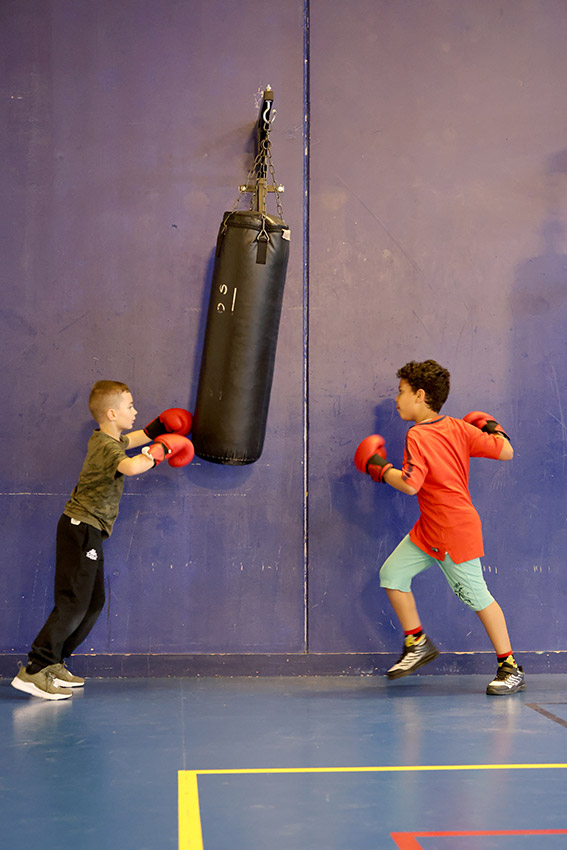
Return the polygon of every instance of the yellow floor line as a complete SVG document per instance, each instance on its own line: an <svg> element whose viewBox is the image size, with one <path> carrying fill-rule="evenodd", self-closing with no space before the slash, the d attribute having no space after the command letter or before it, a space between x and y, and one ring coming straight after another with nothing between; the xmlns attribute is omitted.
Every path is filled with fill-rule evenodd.
<svg viewBox="0 0 567 850"><path fill-rule="evenodd" d="M179 850L203 850L203 845L200 812L198 790L197 771L179 770L178 775L178 820Z"/></svg>
<svg viewBox="0 0 567 850"><path fill-rule="evenodd" d="M442 771L535 770L567 769L567 763L518 763L512 764L425 765L409 766L369 766L347 767L291 768L253 768L197 770L179 770L178 775L178 807L179 850L204 850L199 805L198 776L225 775L290 774L355 773L381 773Z"/></svg>
<svg viewBox="0 0 567 850"><path fill-rule="evenodd" d="M388 766L336 767L304 768L255 768L198 770L194 772L200 775L276 774L297 773L355 773L388 772L445 771L470 770L539 769L567 769L567 763L519 763L517 764L482 764L448 765Z"/></svg>

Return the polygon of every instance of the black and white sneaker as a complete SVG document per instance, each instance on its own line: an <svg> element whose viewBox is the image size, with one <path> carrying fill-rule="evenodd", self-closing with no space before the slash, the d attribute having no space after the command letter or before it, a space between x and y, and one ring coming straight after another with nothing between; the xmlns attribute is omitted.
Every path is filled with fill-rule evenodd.
<svg viewBox="0 0 567 850"><path fill-rule="evenodd" d="M525 681L525 675L521 666L515 666L504 662L499 667L496 676L489 684L486 691L487 695L505 695L514 693L525 690L526 686Z"/></svg>
<svg viewBox="0 0 567 850"><path fill-rule="evenodd" d="M422 666L433 660L439 656L439 652L431 640L425 634L422 639L417 643L410 647L404 646L403 653L396 663L386 672L386 676L391 679L394 679L409 675Z"/></svg>

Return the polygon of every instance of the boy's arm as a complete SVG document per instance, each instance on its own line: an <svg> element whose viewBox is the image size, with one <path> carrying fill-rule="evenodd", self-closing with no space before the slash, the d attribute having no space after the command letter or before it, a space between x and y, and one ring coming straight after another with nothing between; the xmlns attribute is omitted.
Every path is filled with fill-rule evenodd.
<svg viewBox="0 0 567 850"><path fill-rule="evenodd" d="M128 445L128 449L133 449L151 442L152 438L147 435L144 430L136 430L130 432L125 435L128 439L129 443Z"/></svg>
<svg viewBox="0 0 567 850"><path fill-rule="evenodd" d="M417 491L403 480L402 471L393 467L392 467L386 471L382 477L382 481L388 484L395 489L408 495L416 495Z"/></svg>
<svg viewBox="0 0 567 850"><path fill-rule="evenodd" d="M145 455L140 453L132 457L124 457L116 467L117 471L126 476L133 476L141 474L154 467L153 460ZM137 430L125 434L128 440L127 450L134 449L151 441L143 430Z"/></svg>
<svg viewBox="0 0 567 850"><path fill-rule="evenodd" d="M381 480L395 489L408 495L416 495L417 491L403 480L402 471L392 467L384 472ZM509 439L502 434L497 433L493 435L498 438L502 444L500 454L498 459L502 461L511 461L514 455L514 451Z"/></svg>
<svg viewBox="0 0 567 850"><path fill-rule="evenodd" d="M357 448L354 459L355 464L359 471L370 475L373 481L387 483L394 488L408 495L416 495L417 490L404 481L401 470L395 468L386 458L385 440L382 436L375 434L364 439Z"/></svg>
<svg viewBox="0 0 567 850"><path fill-rule="evenodd" d="M143 429L132 431L125 435L129 441L128 449L132 449L144 445L162 435L170 433L186 436L190 433L192 425L192 415L190 412L180 408L170 408L161 414Z"/></svg>
<svg viewBox="0 0 567 850"><path fill-rule="evenodd" d="M134 476L139 475L153 468L154 464L152 458L144 454L140 453L132 457L127 457L121 461L116 470L125 476ZM151 442L151 438L148 437L144 430L135 430L124 435L128 438L128 450L133 449Z"/></svg>
<svg viewBox="0 0 567 850"><path fill-rule="evenodd" d="M167 459L170 466L175 467L182 467L190 463L194 456L194 446L186 436L170 433L161 435L153 441L151 447L143 449L141 453L132 457L126 457L119 463L117 470L121 473L128 476L135 476L145 472ZM134 432L135 438L145 443L151 441L143 431L141 432ZM144 439L138 436L143 433Z"/></svg>
<svg viewBox="0 0 567 850"><path fill-rule="evenodd" d="M154 467L154 462L152 458L144 454L140 453L132 457L127 457L121 461L116 470L126 476L135 476L143 473ZM147 437L145 442L148 442Z"/></svg>
<svg viewBox="0 0 567 850"><path fill-rule="evenodd" d="M481 411L474 411L463 417L464 421L485 433L502 440L503 444L497 459L504 461L512 460L514 453L513 446L511 446L510 439L500 424L496 421L492 415ZM474 456L483 456L482 454L476 455Z"/></svg>
<svg viewBox="0 0 567 850"><path fill-rule="evenodd" d="M513 460L512 459L514 455L514 450L508 438L506 438L503 434L497 433L493 435L501 440L502 444L500 454L497 460L505 461Z"/></svg>

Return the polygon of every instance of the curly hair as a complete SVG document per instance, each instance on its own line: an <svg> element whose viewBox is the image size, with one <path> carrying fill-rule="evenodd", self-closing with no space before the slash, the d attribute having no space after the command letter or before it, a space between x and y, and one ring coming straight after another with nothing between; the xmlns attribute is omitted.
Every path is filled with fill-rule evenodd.
<svg viewBox="0 0 567 850"><path fill-rule="evenodd" d="M107 410L113 406L119 404L119 398L122 393L130 391L127 385L122 382L102 380L96 382L92 387L89 399L89 408L93 417L98 423L102 422Z"/></svg>
<svg viewBox="0 0 567 850"><path fill-rule="evenodd" d="M450 372L432 359L422 362L410 361L398 370L397 377L406 381L414 392L422 388L425 392L425 403L434 411L438 413L448 397L450 388Z"/></svg>

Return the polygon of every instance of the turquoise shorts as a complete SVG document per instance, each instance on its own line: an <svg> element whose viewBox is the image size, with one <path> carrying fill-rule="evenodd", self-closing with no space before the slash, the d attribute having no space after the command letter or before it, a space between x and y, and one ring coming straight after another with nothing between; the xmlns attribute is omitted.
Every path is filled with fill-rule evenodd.
<svg viewBox="0 0 567 850"><path fill-rule="evenodd" d="M407 592L411 590L412 579L435 563L439 565L456 596L473 611L481 611L495 601L488 589L483 574L479 557L456 565L447 553L443 560L436 559L424 552L411 541L408 533L384 563L380 571L380 587Z"/></svg>

